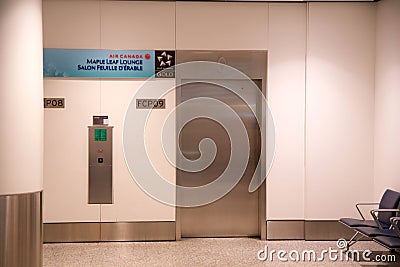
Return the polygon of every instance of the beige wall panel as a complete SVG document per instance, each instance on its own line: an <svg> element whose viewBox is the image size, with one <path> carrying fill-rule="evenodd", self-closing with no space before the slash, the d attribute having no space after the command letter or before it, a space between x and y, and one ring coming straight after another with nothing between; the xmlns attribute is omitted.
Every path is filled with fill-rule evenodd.
<svg viewBox="0 0 400 267"><path fill-rule="evenodd" d="M394 0L385 0L377 3L377 40L376 47L375 114L375 145L374 154L375 165L374 182L375 199L379 200L385 189L390 188L400 191L400 167L399 163L400 153L400 122L399 118L400 110L400 40L400 1Z"/></svg>
<svg viewBox="0 0 400 267"><path fill-rule="evenodd" d="M125 114L132 99L135 101L135 94L140 87L145 81L103 81L101 87L102 101L101 108L103 114L109 115L110 121L110 125L114 125L114 143L113 158L114 200L114 204L110 205L102 205L102 221L175 221L175 208L164 204L152 198L144 192L140 188L131 176L128 169L124 158L122 137ZM163 125L164 118L175 105L175 94L173 93L166 96L167 109L163 110L157 110L151 126L152 134L147 134L146 139L150 144L148 148L155 168L170 182L175 183L175 168L168 163L164 157L161 145L161 136L157 134L159 131L159 127ZM162 88L170 88L174 86L174 80L165 80L161 81L151 81ZM149 92L148 98L153 98L153 92ZM138 153L137 157L145 157L148 155L139 155Z"/></svg>
<svg viewBox="0 0 400 267"><path fill-rule="evenodd" d="M260 50L267 49L268 23L268 3L216 3L178 2L176 9L176 36L177 40L176 45L177 49L223 50Z"/></svg>
<svg viewBox="0 0 400 267"><path fill-rule="evenodd" d="M100 48L100 1L59 1L43 0L43 40L45 48L64 48L87 49L93 49Z"/></svg>
<svg viewBox="0 0 400 267"><path fill-rule="evenodd" d="M99 205L88 205L88 126L92 124L92 116L98 114L100 110L99 105L100 94L99 87L100 81L91 80L61 80L45 79L45 85L44 97L60 97L65 98L65 109L45 109L45 116L44 139L44 198L43 211L45 223L56 222L92 222L99 221L100 217L100 209Z"/></svg>
<svg viewBox="0 0 400 267"><path fill-rule="evenodd" d="M371 199L373 187L373 148L374 106L375 5L368 3L309 3L309 12L308 58L307 71L306 104L306 171L305 194L305 213L306 219L336 219L347 216L357 216L354 206L355 203Z"/></svg>
<svg viewBox="0 0 400 267"><path fill-rule="evenodd" d="M101 48L106 49L126 49L139 50L166 49L175 50L175 2L129 1L101 1Z"/></svg>
<svg viewBox="0 0 400 267"><path fill-rule="evenodd" d="M273 166L267 180L267 219L304 219L304 134L305 112L305 64L306 42L306 4L286 4L270 4L269 9L269 54L268 77L268 100L274 119L276 134L276 152Z"/></svg>

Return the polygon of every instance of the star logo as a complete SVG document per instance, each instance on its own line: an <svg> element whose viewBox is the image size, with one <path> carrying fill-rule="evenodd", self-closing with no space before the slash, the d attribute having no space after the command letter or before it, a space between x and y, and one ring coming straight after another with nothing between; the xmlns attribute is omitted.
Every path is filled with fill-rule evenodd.
<svg viewBox="0 0 400 267"><path fill-rule="evenodd" d="M170 68L175 66L175 51L160 50L156 50L155 53L155 73L158 78L157 73L158 73L162 71L170 73L171 74L167 76L173 78L174 76L174 68ZM167 69L169 70L165 71L163 71Z"/></svg>

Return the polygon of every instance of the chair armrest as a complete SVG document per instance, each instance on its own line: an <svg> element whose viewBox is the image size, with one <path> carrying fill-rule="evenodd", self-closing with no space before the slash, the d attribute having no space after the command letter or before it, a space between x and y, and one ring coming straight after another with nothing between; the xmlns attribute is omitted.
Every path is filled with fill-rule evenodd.
<svg viewBox="0 0 400 267"><path fill-rule="evenodd" d="M374 219L374 220L377 224L379 228L379 229L383 229L382 225L381 224L378 219L377 214L381 212L400 212L400 209L374 209L370 211L371 214Z"/></svg>
<svg viewBox="0 0 400 267"><path fill-rule="evenodd" d="M400 221L400 217L391 217L390 220L392 223L396 223Z"/></svg>
<svg viewBox="0 0 400 267"><path fill-rule="evenodd" d="M400 221L400 217L393 217L391 218L390 219L391 223L391 227L393 228L399 237L400 237L400 230L398 222Z"/></svg>
<svg viewBox="0 0 400 267"><path fill-rule="evenodd" d="M363 220L365 220L365 218L360 209L359 210L359 206L365 206L369 205L367 206L375 205L379 205L379 203L357 203L356 206L356 208Z"/></svg>

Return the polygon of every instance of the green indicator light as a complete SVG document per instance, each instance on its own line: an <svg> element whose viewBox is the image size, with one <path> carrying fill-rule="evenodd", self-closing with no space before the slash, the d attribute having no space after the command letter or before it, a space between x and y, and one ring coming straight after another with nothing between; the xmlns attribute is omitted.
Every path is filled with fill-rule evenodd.
<svg viewBox="0 0 400 267"><path fill-rule="evenodd" d="M107 141L107 130L105 129L95 129L94 132L94 140L97 141Z"/></svg>

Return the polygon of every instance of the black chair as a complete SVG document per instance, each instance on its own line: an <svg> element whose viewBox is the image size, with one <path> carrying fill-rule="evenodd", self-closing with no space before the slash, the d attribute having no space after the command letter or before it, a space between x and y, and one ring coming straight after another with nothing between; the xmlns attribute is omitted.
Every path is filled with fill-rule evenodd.
<svg viewBox="0 0 400 267"><path fill-rule="evenodd" d="M366 236L371 238L379 236L396 237L398 236L395 230L393 229L382 229L371 227L355 227L354 230Z"/></svg>
<svg viewBox="0 0 400 267"><path fill-rule="evenodd" d="M371 227L355 227L354 230L367 237L372 238L385 236L386 237L392 237L396 238L399 237L400 233L398 230L398 225L397 227L398 219L400 217L393 217L390 219L391 223L391 227L387 229L383 229Z"/></svg>
<svg viewBox="0 0 400 267"><path fill-rule="evenodd" d="M396 250L400 249L400 231L399 227L400 217L395 217L391 218L391 229L387 229L385 230L390 230L395 233L395 236L385 235L387 234L378 235L373 238L374 241L387 248L390 250ZM382 232L386 229L381 229Z"/></svg>
<svg viewBox="0 0 400 267"><path fill-rule="evenodd" d="M359 235L362 231L366 232L367 228L378 229L389 229L391 225L390 218L395 217L399 211L400 193L389 189L387 189L384 193L379 203L356 203L356 208L360 215L362 219L346 218L342 218L338 221L355 230L356 232L347 244L347 248L348 248L357 242L363 235ZM371 210L370 212L374 220L366 220L359 207L363 205L377 205L379 204L379 208ZM390 235L391 231L389 231L385 234ZM356 229L357 227L360 228L358 232ZM369 233L372 234L372 232Z"/></svg>

